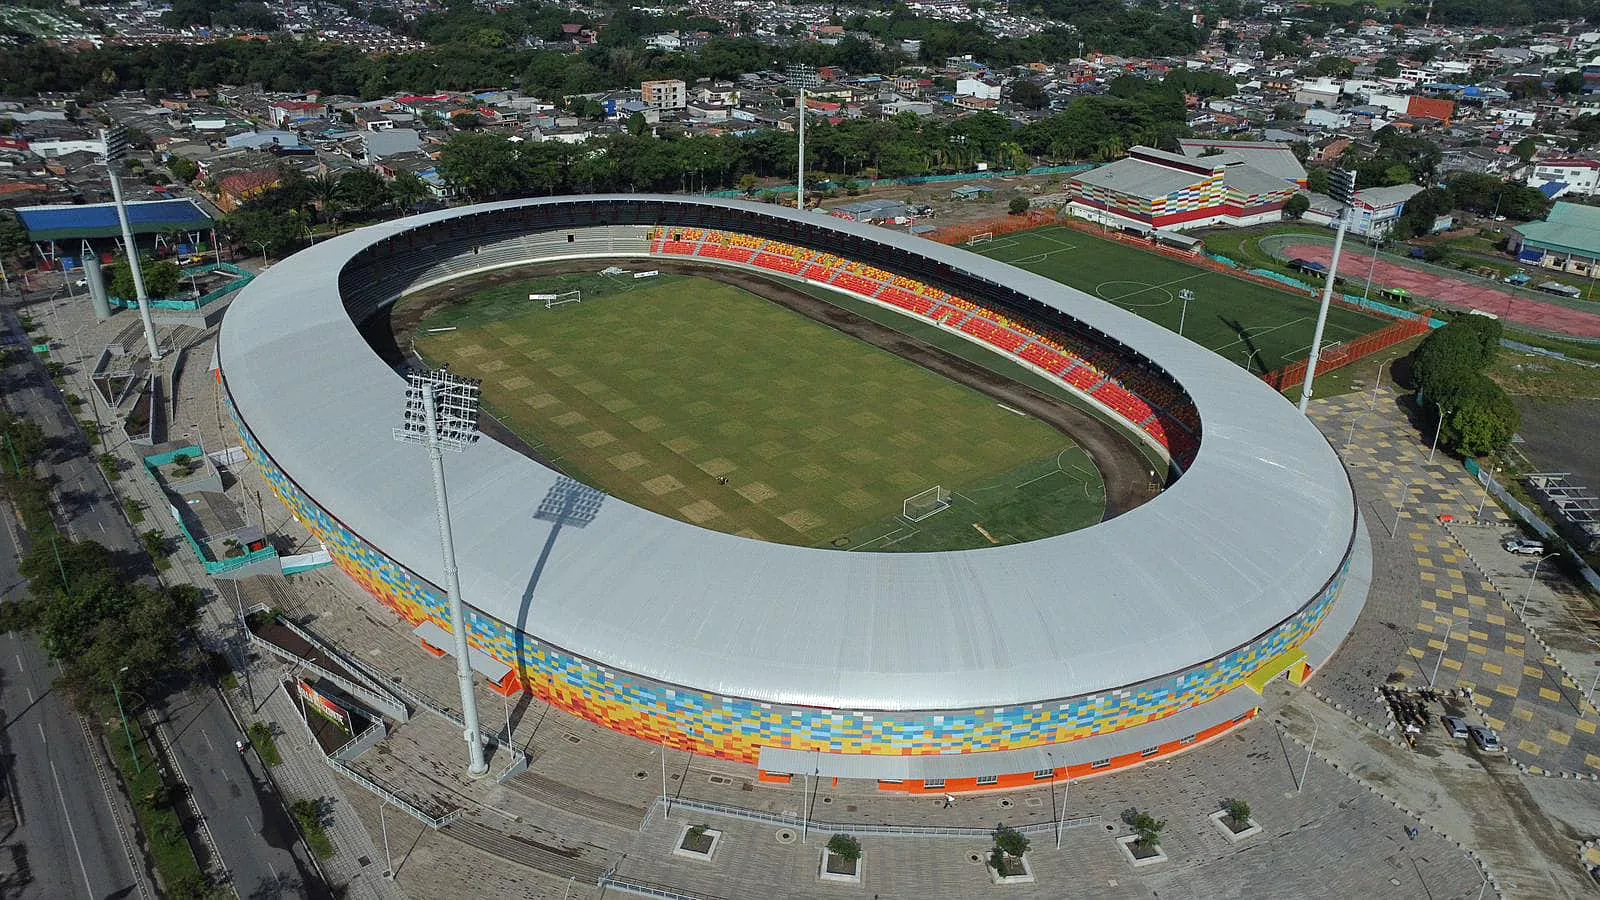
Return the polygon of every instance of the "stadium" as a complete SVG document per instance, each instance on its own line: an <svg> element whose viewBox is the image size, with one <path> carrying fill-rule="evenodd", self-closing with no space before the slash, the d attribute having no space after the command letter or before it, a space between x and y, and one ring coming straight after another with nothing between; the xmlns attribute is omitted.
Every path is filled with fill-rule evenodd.
<svg viewBox="0 0 1600 900"><path fill-rule="evenodd" d="M484 204L401 219L326 240L265 271L235 299L225 319L216 362L225 402L248 452L285 504L327 547L340 569L411 624L423 646L447 646L449 620L427 455L392 439L405 405L405 379L371 327L403 296L502 269L586 261L600 267L688 265L734 270L847 295L983 347L1067 391L1167 466L1160 492L1077 531L978 549L906 553L796 545L700 527L615 498L490 435L448 460L451 509L475 667L503 692L528 691L553 706L639 739L756 766L768 782L800 773L877 781L887 791L987 790L1102 773L1184 750L1254 717L1267 682L1283 674L1299 685L1332 656L1357 619L1371 578L1371 553L1348 479L1331 446L1282 396L1228 361L1124 310L1058 283L960 249L871 226L770 206L700 198L596 195Z"/></svg>

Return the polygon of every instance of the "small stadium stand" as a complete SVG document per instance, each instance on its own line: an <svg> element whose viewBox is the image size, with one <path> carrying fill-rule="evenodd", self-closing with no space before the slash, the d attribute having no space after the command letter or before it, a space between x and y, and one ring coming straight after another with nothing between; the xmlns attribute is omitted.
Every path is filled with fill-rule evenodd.
<svg viewBox="0 0 1600 900"><path fill-rule="evenodd" d="M18 208L15 212L27 232L28 240L37 243L71 239L120 237L121 231L114 204L95 204L91 205L59 205L24 207ZM136 234L164 233L170 231L199 231L212 229L216 223L190 199L171 199L125 203L131 230Z"/></svg>

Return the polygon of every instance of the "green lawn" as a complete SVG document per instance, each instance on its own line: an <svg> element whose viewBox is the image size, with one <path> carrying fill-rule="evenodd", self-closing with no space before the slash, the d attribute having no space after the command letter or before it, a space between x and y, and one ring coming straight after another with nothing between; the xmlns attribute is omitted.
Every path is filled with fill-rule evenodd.
<svg viewBox="0 0 1600 900"><path fill-rule="evenodd" d="M570 474L631 503L704 527L788 544L905 551L969 548L1036 539L1093 524L1104 514L1103 484L1091 461L1070 439L1039 421L1007 410L986 396L730 285L701 278L666 276L639 282L593 275L545 276L491 287L427 317L415 341L424 358L482 380L489 411ZM904 498L937 484L951 493L951 507L917 524L900 518ZM548 310L527 295L581 289L584 301Z"/></svg>
<svg viewBox="0 0 1600 900"><path fill-rule="evenodd" d="M1176 332L1182 311L1179 292L1187 288L1194 296L1183 316L1183 335L1256 373L1277 369L1308 356L1318 307L1312 299L1258 285L1060 226L1051 226L999 238L970 248L986 256L1041 274L1109 301ZM1330 309L1323 344L1352 340L1385 326L1385 321L1336 306Z"/></svg>

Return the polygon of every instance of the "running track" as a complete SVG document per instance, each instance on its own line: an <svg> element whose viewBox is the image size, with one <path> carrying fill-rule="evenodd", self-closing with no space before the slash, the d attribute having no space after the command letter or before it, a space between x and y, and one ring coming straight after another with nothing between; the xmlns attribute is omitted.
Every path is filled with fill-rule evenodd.
<svg viewBox="0 0 1600 900"><path fill-rule="evenodd" d="M1600 338L1600 316L1526 298L1492 286L1493 282L1452 278L1425 272L1395 263L1380 257L1374 270L1373 283L1388 288L1402 288L1419 297L1434 299L1452 306L1469 308L1491 313L1509 322L1551 332L1589 338ZM1280 251L1284 259L1302 258L1327 265L1331 256L1331 246L1314 244L1295 244ZM1341 257L1347 286L1362 282L1372 257L1359 253Z"/></svg>

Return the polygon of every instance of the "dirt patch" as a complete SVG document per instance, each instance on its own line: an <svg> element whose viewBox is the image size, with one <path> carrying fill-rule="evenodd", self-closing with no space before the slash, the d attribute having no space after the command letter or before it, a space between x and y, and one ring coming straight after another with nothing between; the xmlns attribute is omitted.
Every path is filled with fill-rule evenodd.
<svg viewBox="0 0 1600 900"><path fill-rule="evenodd" d="M772 279L750 272L718 267L651 260L652 267L664 272L706 278L738 287L925 368L1046 423L1078 443L1100 470L1106 489L1106 520L1138 507L1158 493L1150 487L1149 466L1143 454L1121 432L1083 410L968 361ZM490 286L546 275L594 272L595 261L569 261L511 269L455 281L408 296L396 311L392 305L360 326L364 336L385 361L396 366L415 361L411 338L424 319L435 310L467 298ZM551 464L501 424L486 416L482 424L484 433L542 463Z"/></svg>

